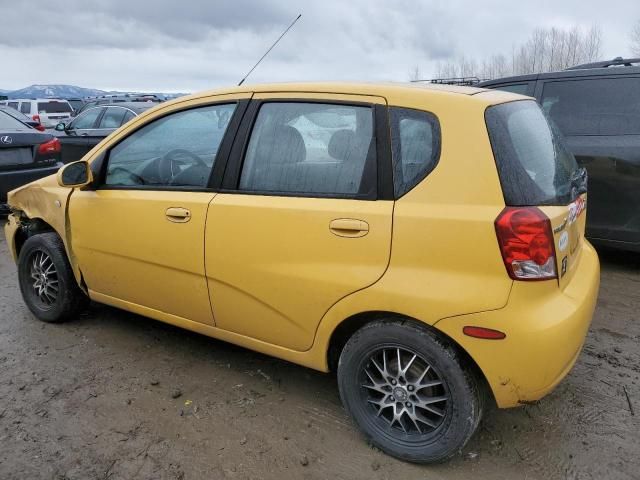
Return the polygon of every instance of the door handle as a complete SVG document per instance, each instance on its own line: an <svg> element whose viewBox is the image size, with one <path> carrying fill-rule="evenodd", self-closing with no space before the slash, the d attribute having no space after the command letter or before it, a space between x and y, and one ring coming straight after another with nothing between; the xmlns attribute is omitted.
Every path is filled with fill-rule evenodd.
<svg viewBox="0 0 640 480"><path fill-rule="evenodd" d="M337 236L354 238L366 236L369 231L369 227L368 223L362 220L346 218L342 218L340 219L335 219L330 222L329 228L332 233Z"/></svg>
<svg viewBox="0 0 640 480"><path fill-rule="evenodd" d="M171 207L166 210L166 218L170 221L176 223L185 223L189 221L191 217L191 212L187 209L179 207Z"/></svg>

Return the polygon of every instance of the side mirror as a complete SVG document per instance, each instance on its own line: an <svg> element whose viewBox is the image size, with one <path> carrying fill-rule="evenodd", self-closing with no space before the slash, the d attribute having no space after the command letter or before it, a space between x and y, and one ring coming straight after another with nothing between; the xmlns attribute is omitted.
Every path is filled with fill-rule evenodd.
<svg viewBox="0 0 640 480"><path fill-rule="evenodd" d="M92 182L93 178L89 163L84 160L80 160L68 164L62 167L57 174L57 181L60 186L69 188L86 186Z"/></svg>
<svg viewBox="0 0 640 480"><path fill-rule="evenodd" d="M64 122L60 122L55 126L55 130L58 131L65 131L67 127L67 126Z"/></svg>

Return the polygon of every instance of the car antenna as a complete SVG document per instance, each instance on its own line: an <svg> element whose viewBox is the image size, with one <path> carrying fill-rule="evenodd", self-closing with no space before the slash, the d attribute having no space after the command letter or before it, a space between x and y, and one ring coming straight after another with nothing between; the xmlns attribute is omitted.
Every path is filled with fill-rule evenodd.
<svg viewBox="0 0 640 480"><path fill-rule="evenodd" d="M240 87L248 77L276 45L302 16L302 14L299 14L277 39L269 48L253 67L249 71L245 76L238 84Z"/></svg>

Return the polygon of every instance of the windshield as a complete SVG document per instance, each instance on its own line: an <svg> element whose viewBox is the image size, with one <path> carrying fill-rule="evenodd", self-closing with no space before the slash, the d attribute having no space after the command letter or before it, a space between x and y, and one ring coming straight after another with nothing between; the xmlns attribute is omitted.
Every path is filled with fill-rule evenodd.
<svg viewBox="0 0 640 480"><path fill-rule="evenodd" d="M26 125L4 112L0 110L0 131L5 130L9 130L24 129L28 128Z"/></svg>
<svg viewBox="0 0 640 480"><path fill-rule="evenodd" d="M535 101L519 101L489 107L486 112L486 121L506 204L510 206L545 205L565 205L573 201L580 191L574 183L578 170L574 156L569 152L559 131L546 116Z"/></svg>

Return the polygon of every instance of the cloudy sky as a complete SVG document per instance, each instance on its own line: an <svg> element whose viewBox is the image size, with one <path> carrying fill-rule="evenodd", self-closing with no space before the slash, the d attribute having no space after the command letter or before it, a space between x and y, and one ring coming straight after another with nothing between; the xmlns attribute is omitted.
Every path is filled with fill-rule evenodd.
<svg viewBox="0 0 640 480"><path fill-rule="evenodd" d="M510 53L512 46L524 41L536 27L600 26L603 34L603 58L630 55L629 34L635 21L640 20L640 0L539 0L527 2L476 0L310 0L297 2L289 0L146 0L81 0L47 1L0 0L0 89L15 89L36 83L63 83L95 88L150 91L194 91L236 83L299 12L302 18L251 77L250 82L301 80L408 80L416 65L425 78L435 73L437 63L462 55L480 60L493 53Z"/></svg>

